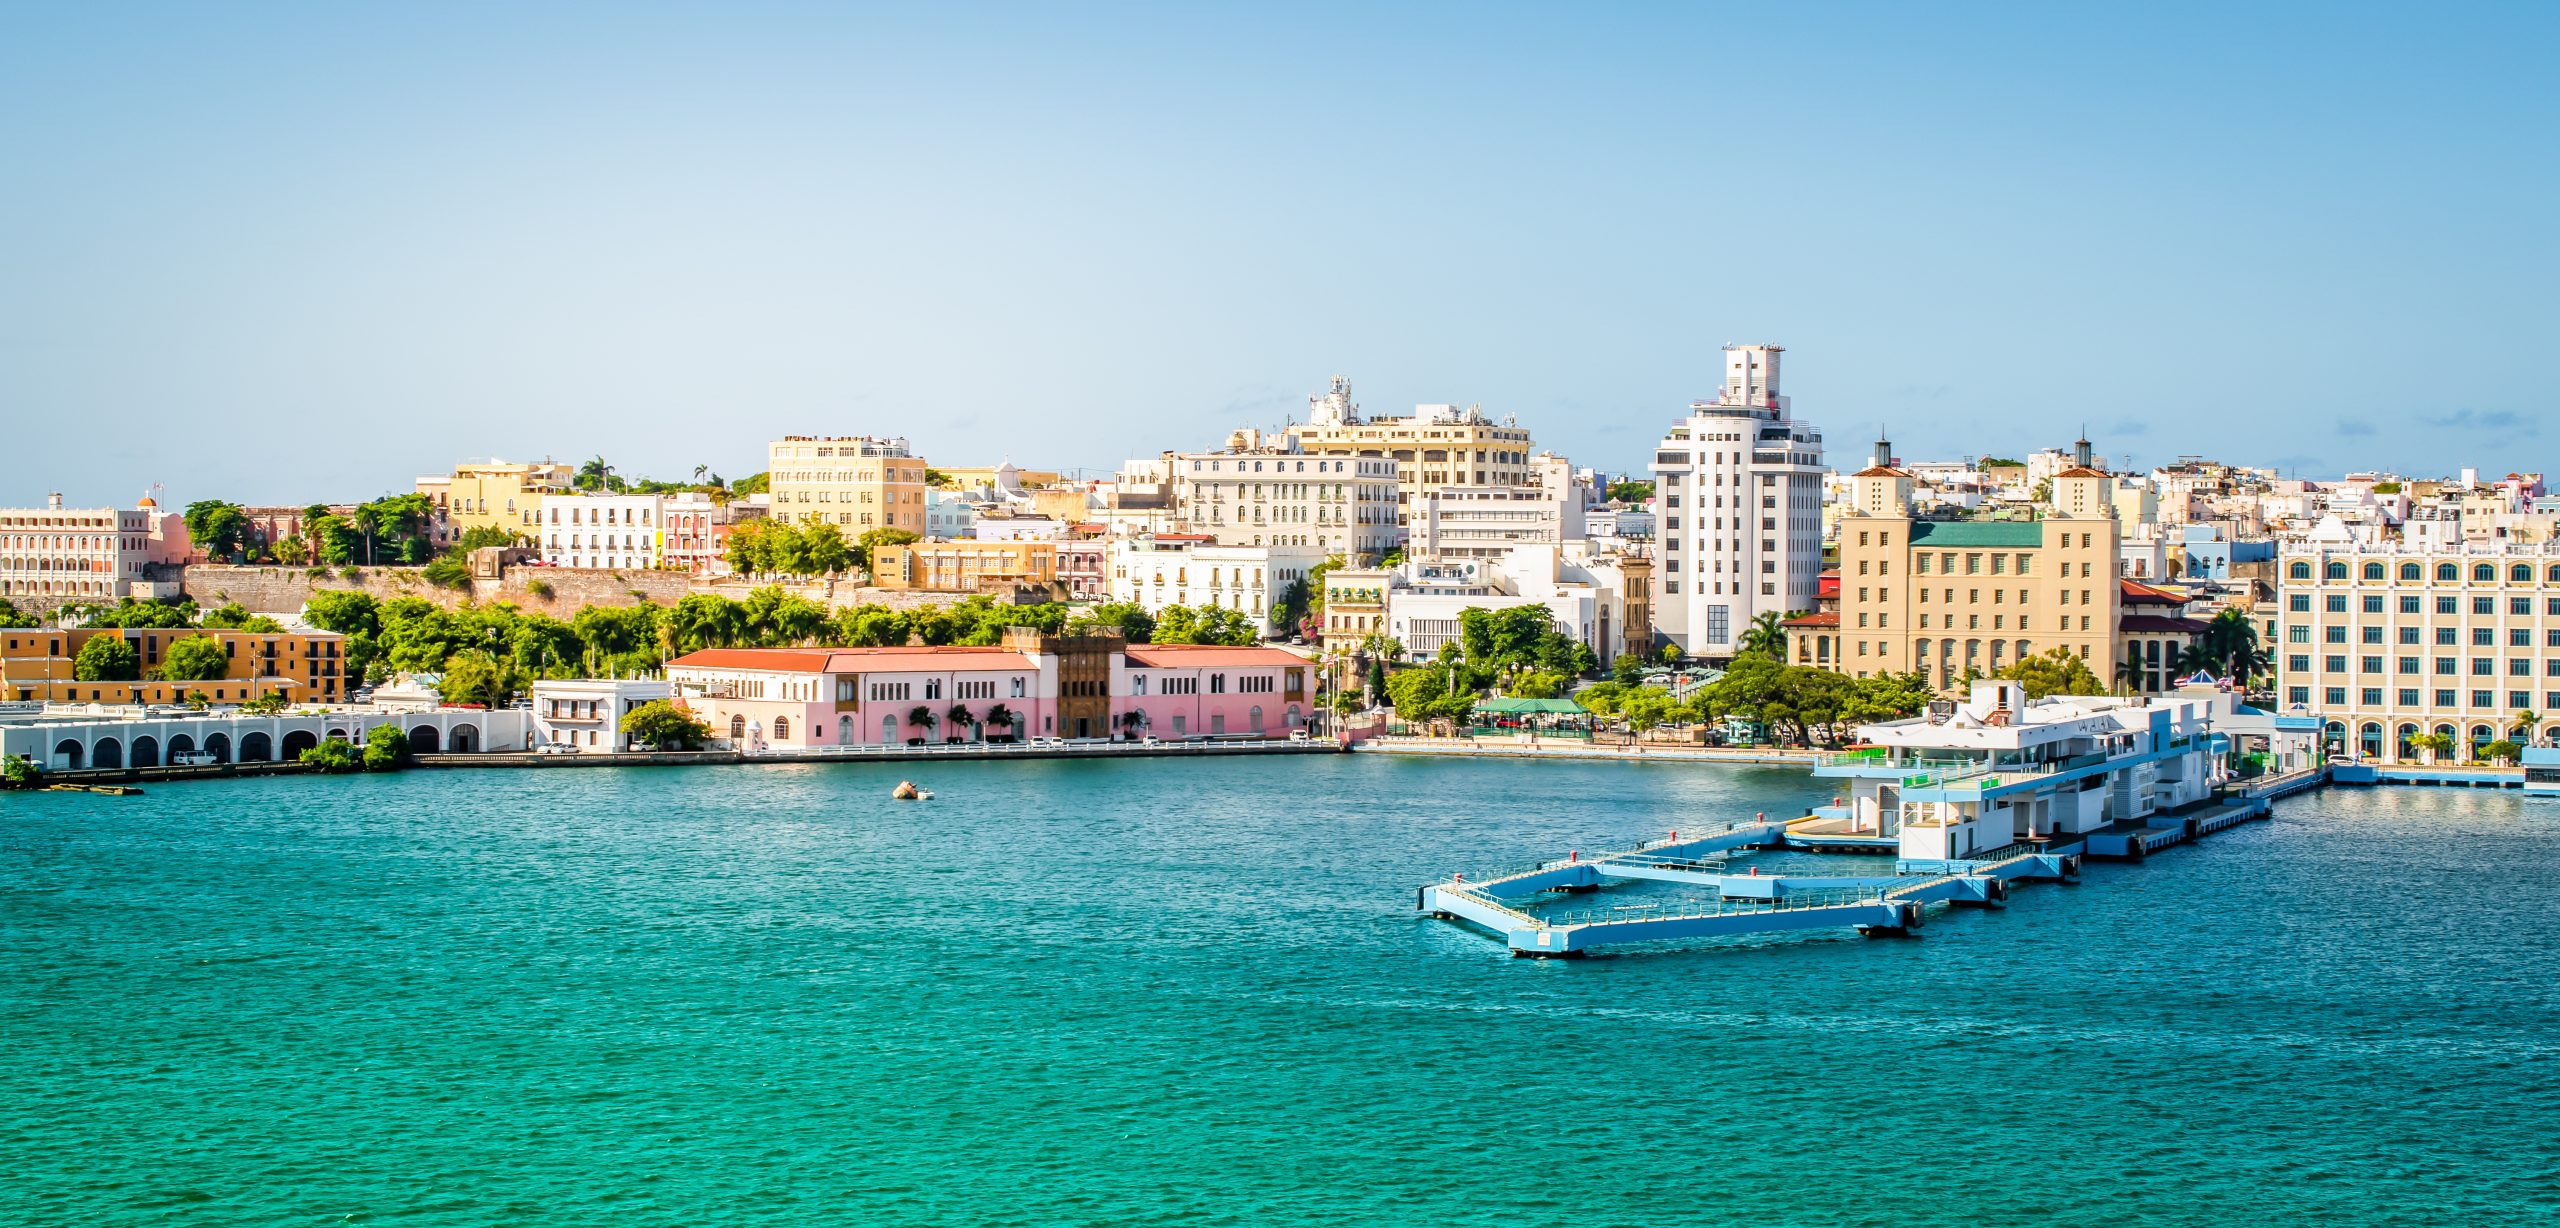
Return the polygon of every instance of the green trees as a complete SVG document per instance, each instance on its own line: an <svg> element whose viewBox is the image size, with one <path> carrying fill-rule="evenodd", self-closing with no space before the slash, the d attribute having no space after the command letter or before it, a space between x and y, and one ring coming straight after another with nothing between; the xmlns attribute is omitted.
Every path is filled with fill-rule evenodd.
<svg viewBox="0 0 2560 1228"><path fill-rule="evenodd" d="M639 705L624 715L619 725L620 731L634 742L649 745L664 750L691 750L700 748L712 736L709 727L689 711L668 701L660 700Z"/></svg>
<svg viewBox="0 0 2560 1228"><path fill-rule="evenodd" d="M1240 611L1218 607L1169 606L1156 614L1150 642L1160 644L1203 644L1243 646L1259 643L1261 629Z"/></svg>
<svg viewBox="0 0 2560 1228"><path fill-rule="evenodd" d="M77 610L86 626L94 627L175 629L194 626L197 612L191 600L180 598L177 602L139 601L128 596L119 600L114 606L93 606Z"/></svg>
<svg viewBox="0 0 2560 1228"><path fill-rule="evenodd" d="M87 682L132 681L140 678L139 653L122 635L92 635L82 646L74 659L74 679Z"/></svg>
<svg viewBox="0 0 2560 1228"><path fill-rule="evenodd" d="M1387 683L1388 698L1399 718L1411 723L1421 723L1434 720L1463 721L1472 713L1477 699L1471 689L1450 690L1448 683L1449 671L1439 666L1423 666L1397 672L1389 677Z"/></svg>
<svg viewBox="0 0 2560 1228"><path fill-rule="evenodd" d="M990 728L1013 730L1017 726L1019 719L1018 715L1006 705L999 703L990 708L986 717L986 726Z"/></svg>
<svg viewBox="0 0 2560 1228"><path fill-rule="evenodd" d="M228 673L231 659L223 644L212 636L196 635L177 639L164 652L159 670L162 678L172 681L207 681L225 678Z"/></svg>
<svg viewBox="0 0 2560 1228"><path fill-rule="evenodd" d="M210 559L229 559L239 557L246 547L249 524L240 505L220 500L199 500L188 505L181 514L192 545Z"/></svg>
<svg viewBox="0 0 2560 1228"><path fill-rule="evenodd" d="M395 771L407 765L411 752L406 733L397 726L385 724L374 728L368 732L362 755L362 768L368 772L384 772Z"/></svg>
<svg viewBox="0 0 2560 1228"><path fill-rule="evenodd" d="M2500 738L2481 745L2478 749L2478 757L2485 761L2513 764L2520 756L2522 747L2515 741L2505 738Z"/></svg>
<svg viewBox="0 0 2560 1228"><path fill-rule="evenodd" d="M912 542L916 535L900 530L875 529L863 534L860 545L847 544L838 526L821 523L801 525L779 520L752 521L736 526L729 536L726 557L733 571L741 575L778 575L804 576L840 573L854 566L867 566L867 551L876 535L891 534Z"/></svg>
<svg viewBox="0 0 2560 1228"><path fill-rule="evenodd" d="M509 669L491 652L476 648L451 655L443 663L442 672L436 687L439 698L446 704L474 704L493 707L517 689Z"/></svg>
<svg viewBox="0 0 2560 1228"><path fill-rule="evenodd" d="M1641 503L1654 495L1654 483L1646 480L1622 479L1607 483L1605 490L1605 500L1615 503Z"/></svg>
<svg viewBox="0 0 2560 1228"><path fill-rule="evenodd" d="M2029 699L2039 699L2053 694L2096 695L2105 693L2106 686L2089 667L2085 659L2065 648L2055 648L2045 653L2023 658L1995 672L1994 677L2021 683Z"/></svg>
<svg viewBox="0 0 2560 1228"><path fill-rule="evenodd" d="M614 469L599 454L579 466L572 480L573 487L582 491L620 491L625 484L616 476Z"/></svg>
<svg viewBox="0 0 2560 1228"><path fill-rule="evenodd" d="M284 634L285 627L272 617L251 612L236 602L228 603L203 612L197 620L197 625L207 628L238 630L262 634Z"/></svg>
<svg viewBox="0 0 2560 1228"><path fill-rule="evenodd" d="M852 561L854 565L868 571L871 566L871 550L884 545L908 545L920 540L919 535L908 530L889 528L874 528L861 533L853 552Z"/></svg>
<svg viewBox="0 0 2560 1228"><path fill-rule="evenodd" d="M1737 646L1737 651L1784 660L1786 639L1782 618L1775 611L1763 611L1754 617L1747 626Z"/></svg>
<svg viewBox="0 0 2560 1228"><path fill-rule="evenodd" d="M1157 620L1136 602L1113 602L1095 605L1072 618L1066 626L1071 633L1089 633L1103 631L1117 631L1133 644L1151 642Z"/></svg>
<svg viewBox="0 0 2560 1228"><path fill-rule="evenodd" d="M0 627L11 628L41 626L39 619L32 613L22 610L6 598L0 598Z"/></svg>
<svg viewBox="0 0 2560 1228"><path fill-rule="evenodd" d="M356 748L343 737L331 736L325 741L300 753L299 761L322 772L334 774L352 773L361 769L363 762Z"/></svg>

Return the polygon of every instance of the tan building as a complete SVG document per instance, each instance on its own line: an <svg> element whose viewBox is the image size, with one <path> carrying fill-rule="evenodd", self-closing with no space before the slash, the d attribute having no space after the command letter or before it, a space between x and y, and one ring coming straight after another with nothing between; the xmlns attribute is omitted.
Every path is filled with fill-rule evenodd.
<svg viewBox="0 0 2560 1228"><path fill-rule="evenodd" d="M1919 671L1936 687L1955 688L1970 670L1986 676L2029 656L2063 648L2082 658L2102 682L2113 682L2122 592L2116 572L2118 537L2108 475L2083 465L2065 469L2054 477L2053 503L2041 520L1920 522L1910 515L1911 475L1880 463L1854 475L1852 505L1840 521L1839 620L1833 668L1855 675Z"/></svg>
<svg viewBox="0 0 2560 1228"><path fill-rule="evenodd" d="M1056 471L1035 471L1016 468L1007 463L994 466L935 468L947 487L965 490L980 488L998 488L1002 480L1007 479L1023 488L1033 490L1059 485L1063 475Z"/></svg>
<svg viewBox="0 0 2560 1228"><path fill-rule="evenodd" d="M193 692L216 704L235 704L280 690L294 701L323 703L343 700L344 637L324 632L274 634L215 629L17 628L0 631L0 698L17 701L129 704L175 704ZM79 648L98 636L121 636L134 644L142 673L148 674L159 666L169 645L182 638L210 636L224 645L232 660L225 679L187 682L151 681L79 681L73 675Z"/></svg>
<svg viewBox="0 0 2560 1228"><path fill-rule="evenodd" d="M1046 540L955 540L879 546L871 551L872 584L882 589L963 593L1009 590L1023 585L1047 586L1057 579L1057 544Z"/></svg>
<svg viewBox="0 0 2560 1228"><path fill-rule="evenodd" d="M542 496L572 491L575 467L555 462L513 463L493 459L485 462L467 461L457 465L451 475L427 475L416 479L416 491L430 497L451 524L455 536L475 528L494 528L531 537L536 535Z"/></svg>
<svg viewBox="0 0 2560 1228"><path fill-rule="evenodd" d="M2280 700L2288 710L2301 705L2320 716L2330 749L2401 762L2422 757L2408 743L2419 734L2451 734L2464 758L2489 741L2545 742L2549 719L2522 731L2518 714L2560 715L2560 547L2539 544L2428 549L2389 544L2292 541L2280 547L2282 577L2275 641L2267 646L2277 666Z"/></svg>
<svg viewBox="0 0 2560 1228"><path fill-rule="evenodd" d="M1287 432L1309 457L1382 458L1397 462L1398 524L1406 524L1424 492L1451 486L1521 486L1531 482L1532 434L1524 427L1488 419L1475 407L1422 404L1410 418L1363 418L1350 398L1350 382L1336 376L1328 393L1311 399L1310 422L1288 426Z"/></svg>
<svg viewBox="0 0 2560 1228"><path fill-rule="evenodd" d="M1397 573L1387 568L1335 568L1324 575L1324 610L1320 641L1321 650L1330 655L1345 656L1357 650L1373 635L1384 633L1386 625L1386 600Z"/></svg>
<svg viewBox="0 0 2560 1228"><path fill-rule="evenodd" d="M772 517L799 523L830 523L840 526L849 540L872 528L894 528L924 535L927 531L925 461L912 455L904 438L789 436L771 443L767 452Z"/></svg>
<svg viewBox="0 0 2560 1228"><path fill-rule="evenodd" d="M134 508L69 509L55 493L44 508L0 509L0 597L63 597L105 601L130 594L143 579L148 564L178 562L190 557L191 547L181 515L160 511L155 500L145 495Z"/></svg>

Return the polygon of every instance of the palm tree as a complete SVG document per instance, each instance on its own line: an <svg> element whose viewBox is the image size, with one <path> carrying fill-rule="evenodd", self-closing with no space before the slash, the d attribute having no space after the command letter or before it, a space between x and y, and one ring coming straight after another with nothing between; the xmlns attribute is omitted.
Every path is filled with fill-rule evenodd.
<svg viewBox="0 0 2560 1228"><path fill-rule="evenodd" d="M605 488L614 470L599 454L582 464L575 474L572 485L581 490L599 490Z"/></svg>
<svg viewBox="0 0 2560 1228"><path fill-rule="evenodd" d="M2509 733L2522 735L2520 740L2529 746L2534 741L2540 721L2538 714L2529 709L2520 709L2511 720Z"/></svg>
<svg viewBox="0 0 2560 1228"><path fill-rule="evenodd" d="M918 704L908 713L907 720L910 725L923 729L928 739L938 723L936 715L929 706Z"/></svg>
<svg viewBox="0 0 2560 1228"><path fill-rule="evenodd" d="M950 726L956 734L965 728L975 725L972 714L965 704L953 703L946 713Z"/></svg>
<svg viewBox="0 0 2560 1228"><path fill-rule="evenodd" d="M2140 661L2129 655L2118 663L2115 670L2115 681L2120 695L2128 695L2142 688L2146 679L2147 671Z"/></svg>
<svg viewBox="0 0 2560 1228"><path fill-rule="evenodd" d="M986 725L997 728L1008 729L1014 727L1017 717L1007 705L999 703L990 708L986 717Z"/></svg>
<svg viewBox="0 0 2560 1228"><path fill-rule="evenodd" d="M1750 622L1737 646L1738 652L1759 654L1783 660L1785 651L1785 632L1781 616L1774 611L1763 611Z"/></svg>

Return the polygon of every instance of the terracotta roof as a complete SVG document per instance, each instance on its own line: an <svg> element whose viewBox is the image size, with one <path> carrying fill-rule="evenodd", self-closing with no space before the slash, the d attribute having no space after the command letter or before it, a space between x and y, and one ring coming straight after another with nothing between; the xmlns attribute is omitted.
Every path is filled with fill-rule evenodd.
<svg viewBox="0 0 2560 1228"><path fill-rule="evenodd" d="M2120 579L2121 603L2128 605L2157 605L2180 606L2185 604L2187 599L2175 593L2145 584L2128 578Z"/></svg>
<svg viewBox="0 0 2560 1228"><path fill-rule="evenodd" d="M1147 668L1228 667L1275 667L1304 666L1310 664L1309 658L1282 649L1269 647L1205 645L1149 645L1129 645L1126 654L1130 666Z"/></svg>
<svg viewBox="0 0 2560 1228"><path fill-rule="evenodd" d="M2208 620L2157 615L2128 614L2119 617L2118 631L2158 634L2180 633L2193 635L2205 633L2210 627Z"/></svg>
<svg viewBox="0 0 2560 1228"><path fill-rule="evenodd" d="M820 647L702 650L669 661L671 667L796 672L855 672L885 669L1033 669L1034 663L1025 653L997 646L901 646L893 647Z"/></svg>
<svg viewBox="0 0 2560 1228"><path fill-rule="evenodd" d="M1887 466L1871 466L1852 475L1853 478L1876 477L1909 477L1910 475L1904 471Z"/></svg>
<svg viewBox="0 0 2560 1228"><path fill-rule="evenodd" d="M2077 466L2059 472L2055 476L2059 478L2107 477L2106 473L2091 468Z"/></svg>
<svg viewBox="0 0 2560 1228"><path fill-rule="evenodd" d="M1835 611L1804 614L1782 620L1782 625L1792 627L1820 628L1825 627L1838 627L1840 623L1840 615Z"/></svg>

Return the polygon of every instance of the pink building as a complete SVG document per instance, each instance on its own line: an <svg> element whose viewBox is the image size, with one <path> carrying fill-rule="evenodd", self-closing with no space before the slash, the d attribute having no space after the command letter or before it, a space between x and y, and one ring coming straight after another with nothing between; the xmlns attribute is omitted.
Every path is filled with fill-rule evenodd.
<svg viewBox="0 0 2560 1228"><path fill-rule="evenodd" d="M1306 724L1312 666L1306 658L1277 648L1125 645L1115 636L1044 636L1022 628L998 646L742 649L708 649L670 661L665 674L680 699L727 744L757 751L948 741L1008 740L1028 737L1177 739L1224 736L1281 736Z"/></svg>

